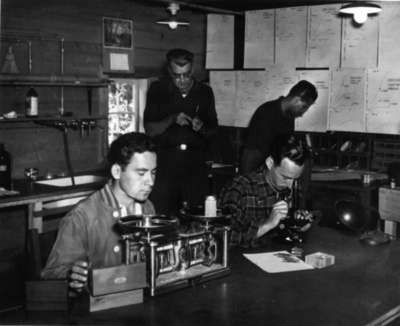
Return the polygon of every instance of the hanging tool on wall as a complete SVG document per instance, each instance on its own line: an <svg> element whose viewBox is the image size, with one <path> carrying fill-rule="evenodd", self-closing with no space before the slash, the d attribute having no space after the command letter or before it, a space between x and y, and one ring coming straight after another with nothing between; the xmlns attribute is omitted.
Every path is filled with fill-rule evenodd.
<svg viewBox="0 0 400 326"><path fill-rule="evenodd" d="M64 38L61 38L60 43L60 72L62 76L64 73ZM60 106L58 110L59 113L62 117L64 114L64 86L61 86L60 92L61 90L60 101Z"/></svg>

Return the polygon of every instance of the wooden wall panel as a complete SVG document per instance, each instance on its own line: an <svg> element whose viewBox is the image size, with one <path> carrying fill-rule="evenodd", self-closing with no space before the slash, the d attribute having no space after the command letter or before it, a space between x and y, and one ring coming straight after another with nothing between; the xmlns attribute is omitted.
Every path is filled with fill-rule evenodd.
<svg viewBox="0 0 400 326"><path fill-rule="evenodd" d="M192 25L174 31L165 26L155 24L156 19L167 16L166 6L160 6L127 0L99 0L95 2L78 0L61 1L49 0L2 0L2 40L0 50L0 66L2 65L8 45L12 45L17 63L22 73L28 73L28 41L32 41L32 73L51 75L61 73L60 41L64 38L64 74L80 76L102 76L102 17L113 17L133 20L134 36L134 61L135 73L126 77L147 77L159 75L165 62L165 53L173 47L183 47L195 52L195 75L201 79L207 79L207 74L204 68L206 19L204 14L183 9L179 13L181 17L190 21ZM62 147L61 133L56 130L35 129L33 125L18 126L14 129L9 125L0 124L0 142L4 142L15 159L13 177L21 177L25 166L46 166L50 173L65 170L65 165L62 161L63 155L60 151ZM79 131L71 131L71 148L74 170L88 170L102 165L106 149L106 120L103 129L97 128L93 135L80 139ZM28 87L0 87L0 114L14 110L19 114L24 115L24 100ZM87 115L87 88L74 88L64 87L64 109L78 116ZM39 95L39 114L56 114L60 104L61 87L35 87ZM107 89L93 89L92 105L94 115L107 114ZM40 146L28 146L39 142Z"/></svg>
<svg viewBox="0 0 400 326"><path fill-rule="evenodd" d="M158 75L164 63L166 51L174 47L183 47L195 52L197 62L195 67L196 75L203 79L206 75L204 68L205 44L205 14L183 10L178 14L192 23L190 27L172 31L167 27L154 24L158 18L167 16L165 6L146 6L144 1L138 3L132 0L98 0L94 1L82 0L2 0L1 23L0 69L3 63L8 46L12 44L18 68L24 73L29 72L28 59L28 41L32 41L32 71L36 74L56 74L60 72L60 39L64 39L65 54L64 73L78 76L87 75L102 76L102 18L106 16L133 20L134 36L134 64L136 73L127 77L146 77ZM62 132L52 128L38 127L31 123L0 123L0 140L13 157L13 178L22 178L26 167L37 167L42 175L48 172L55 174L67 171L64 155ZM24 270L20 263L23 259L25 220L23 211L18 211L15 216L2 209L0 213L1 239L0 251L3 261L0 265L0 309L14 304L14 301L23 304L23 276L14 272ZM72 162L75 171L86 171L104 166L104 159L107 149L107 120L98 121L99 126L88 136L81 137L79 130L68 130ZM0 87L0 114L13 110L22 115L24 114L24 101L28 87ZM64 87L64 108L77 116L87 115L87 93L85 88L76 88ZM55 114L60 104L60 87L35 87L40 97L40 114ZM107 113L107 88L94 88L93 93L93 114L103 115ZM11 295L17 299L11 300Z"/></svg>

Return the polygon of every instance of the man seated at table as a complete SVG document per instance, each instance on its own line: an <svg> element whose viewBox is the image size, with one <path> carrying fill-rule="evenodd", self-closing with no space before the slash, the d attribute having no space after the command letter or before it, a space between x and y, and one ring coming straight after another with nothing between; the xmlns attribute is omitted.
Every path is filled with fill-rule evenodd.
<svg viewBox="0 0 400 326"><path fill-rule="evenodd" d="M77 204L62 220L55 243L42 273L42 277L46 279L55 278L68 278L69 287L78 291L84 287L87 281L88 268L110 267L121 264L123 255L119 235L113 231L113 226L120 217L136 214L155 214L153 204L147 199L154 185L156 169L156 158L155 145L147 135L133 132L122 135L112 143L107 157L111 176L107 184L86 199Z"/></svg>
<svg viewBox="0 0 400 326"><path fill-rule="evenodd" d="M246 175L240 175L234 178L232 182L223 188L220 195L220 208L232 214L231 221L231 245L239 245L245 247L256 247L260 244L259 239L267 233L277 227L281 221L288 218L289 208L289 202L282 197L291 197L293 190L293 184L302 174L305 162L308 156L308 152L304 142L297 139L292 135L284 135L277 138L272 146L271 156L267 157L264 164L256 170ZM295 217L309 222L300 229L305 232L311 225L312 215L304 210L299 210Z"/></svg>

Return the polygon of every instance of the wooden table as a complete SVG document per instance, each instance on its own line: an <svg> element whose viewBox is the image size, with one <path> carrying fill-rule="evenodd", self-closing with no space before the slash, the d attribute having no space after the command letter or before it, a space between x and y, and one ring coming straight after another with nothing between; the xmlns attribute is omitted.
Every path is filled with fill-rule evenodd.
<svg viewBox="0 0 400 326"><path fill-rule="evenodd" d="M174 292L151 298L147 297L144 303L90 314L73 312L72 314L50 313L28 313L16 312L0 318L0 322L61 323L131 325L273 325L322 325L326 326L341 325L349 326L362 325L379 325L373 321L380 317L386 319L386 313L392 309L398 313L400 301L400 242L394 241L387 245L375 247L367 247L358 242L358 236L333 229L314 226L310 231L303 247L305 254L321 251L335 256L336 261L335 265L322 269L273 274L268 274L244 258L242 253L251 251L231 250L231 261L232 273L228 276ZM264 251L291 249L287 246L271 243Z"/></svg>

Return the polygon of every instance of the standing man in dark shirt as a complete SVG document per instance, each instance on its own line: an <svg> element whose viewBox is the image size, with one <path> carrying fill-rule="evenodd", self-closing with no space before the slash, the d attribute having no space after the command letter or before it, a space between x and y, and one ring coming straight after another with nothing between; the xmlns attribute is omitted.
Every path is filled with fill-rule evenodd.
<svg viewBox="0 0 400 326"><path fill-rule="evenodd" d="M318 95L315 86L308 81L302 80L292 87L288 95L263 104L257 109L252 118L249 125L247 139L244 146L241 161L241 173L246 174L252 172L265 162L266 157L270 155L271 146L278 135L292 134L294 130L294 119L302 116L315 101Z"/></svg>
<svg viewBox="0 0 400 326"><path fill-rule="evenodd" d="M154 138L159 146L157 179L151 197L158 213L173 214L181 207L183 200L190 205L197 205L203 202L208 189L207 172L205 161L205 154L210 138L215 134L218 125L213 92L210 87L197 81L193 76L193 53L183 49L172 49L167 54L167 66L168 76L161 78L150 86L147 96L147 101L144 116L144 126L147 134Z"/></svg>

